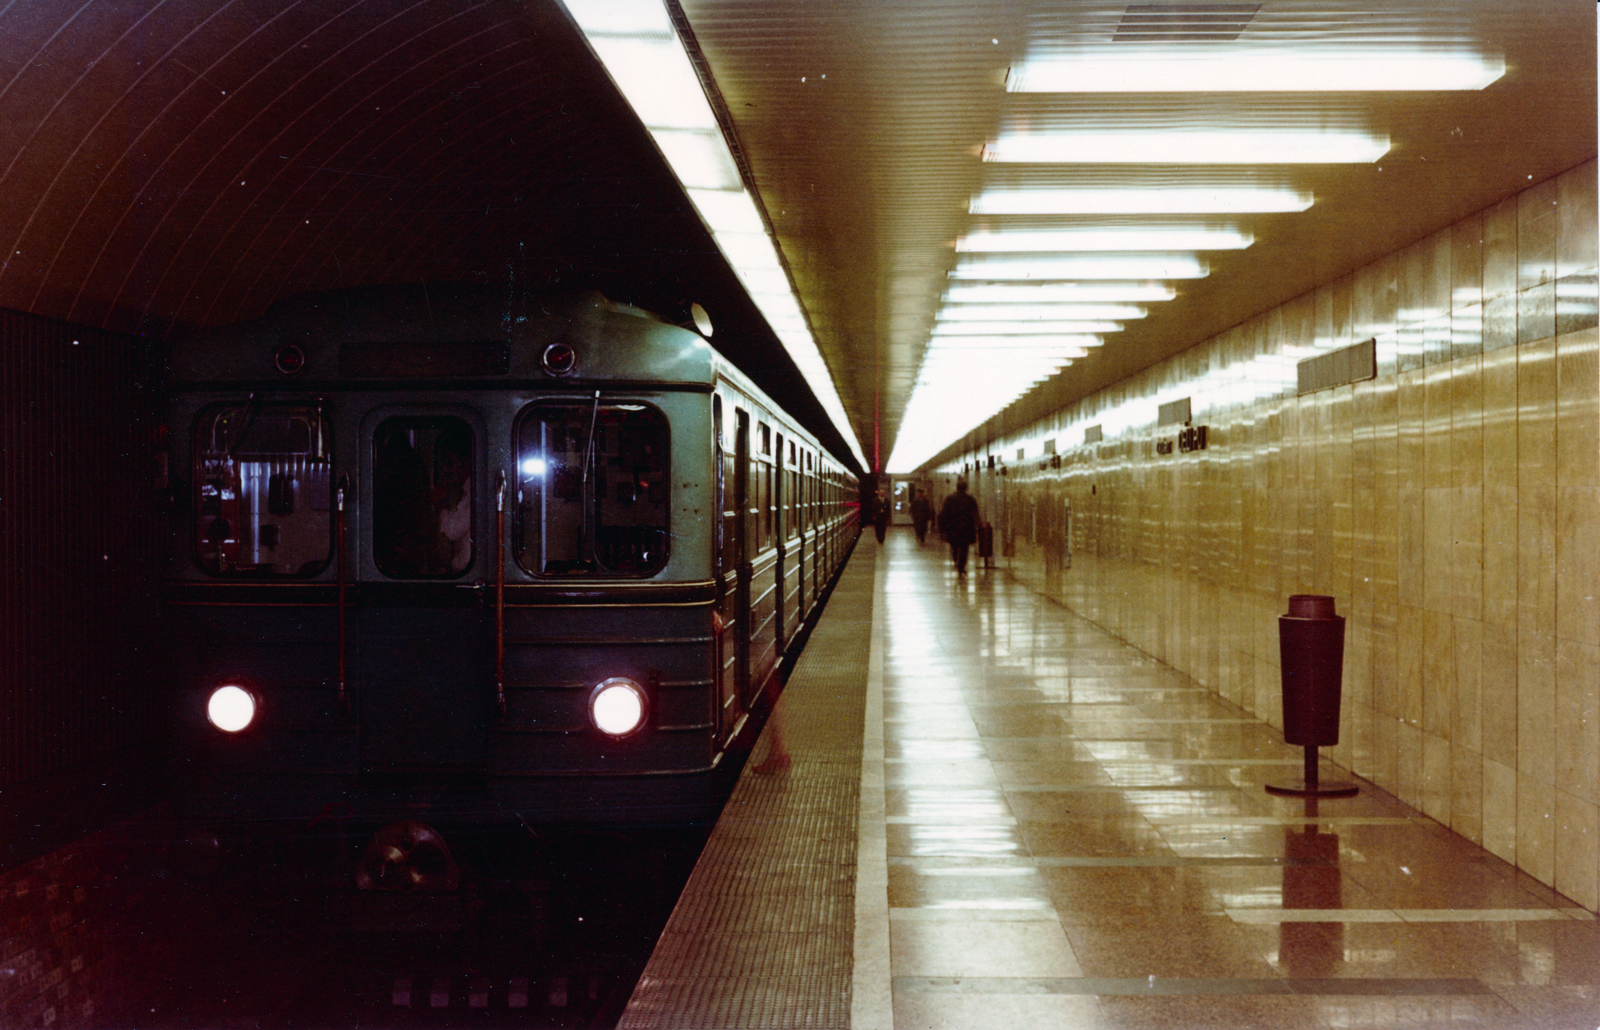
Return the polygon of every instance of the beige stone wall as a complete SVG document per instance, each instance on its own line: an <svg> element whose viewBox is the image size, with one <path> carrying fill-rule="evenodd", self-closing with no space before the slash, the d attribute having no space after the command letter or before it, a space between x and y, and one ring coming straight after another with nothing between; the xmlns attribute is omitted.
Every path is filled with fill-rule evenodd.
<svg viewBox="0 0 1600 1030"><path fill-rule="evenodd" d="M1331 594L1348 620L1342 741L1326 754L1592 910L1600 899L1600 380L1596 325L1596 166L1592 161L1238 327L953 464L998 462L973 477L1009 570L1262 718L1281 727L1276 621L1291 593ZM1296 359L1371 338L1377 340L1377 378L1299 397L1292 379ZM1191 396L1194 424L1208 426L1207 450L1158 454L1157 441L1175 439L1177 426L1156 426L1157 403ZM1070 502L1072 567L1061 567L1061 524ZM1085 445L1084 428L1099 424L1105 442ZM1059 450L1060 468L1050 468L1047 443Z"/></svg>

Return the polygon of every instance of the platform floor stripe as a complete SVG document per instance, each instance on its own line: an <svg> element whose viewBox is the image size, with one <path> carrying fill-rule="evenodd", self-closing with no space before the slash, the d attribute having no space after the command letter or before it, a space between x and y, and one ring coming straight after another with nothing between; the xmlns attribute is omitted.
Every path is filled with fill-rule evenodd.
<svg viewBox="0 0 1600 1030"><path fill-rule="evenodd" d="M837 1028L849 1025L862 742L873 611L876 547L857 546L787 683L777 707L681 895L618 1026L622 1030L750 1028ZM755 772L780 730L793 761L788 769L768 775Z"/></svg>

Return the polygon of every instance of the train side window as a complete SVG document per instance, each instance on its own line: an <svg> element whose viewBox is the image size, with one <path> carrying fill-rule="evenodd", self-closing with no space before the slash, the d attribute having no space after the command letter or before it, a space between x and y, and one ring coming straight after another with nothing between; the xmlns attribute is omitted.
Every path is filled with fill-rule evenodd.
<svg viewBox="0 0 1600 1030"><path fill-rule="evenodd" d="M518 516L517 557L522 566L537 575L593 575L650 576L665 566L669 551L670 440L667 419L658 409L639 403L536 402L525 411L517 428Z"/></svg>
<svg viewBox="0 0 1600 1030"><path fill-rule="evenodd" d="M462 574L471 564L473 556L473 519L474 442L472 430L463 419L445 416L423 417L402 416L383 420L374 434L373 524L373 558L380 571L393 578L447 578Z"/></svg>
<svg viewBox="0 0 1600 1030"><path fill-rule="evenodd" d="M216 576L309 578L327 566L332 552L332 517L330 511L331 453L328 425L320 410L313 405L250 402L216 405L202 411L196 423L195 553L202 570Z"/></svg>

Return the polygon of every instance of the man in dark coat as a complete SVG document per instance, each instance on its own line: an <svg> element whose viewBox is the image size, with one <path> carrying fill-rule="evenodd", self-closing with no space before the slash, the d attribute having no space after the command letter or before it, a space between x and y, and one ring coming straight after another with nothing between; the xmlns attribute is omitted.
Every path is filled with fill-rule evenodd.
<svg viewBox="0 0 1600 1030"><path fill-rule="evenodd" d="M917 489L910 505L910 510L919 547L925 542L928 526L933 517L932 506L922 489Z"/></svg>
<svg viewBox="0 0 1600 1030"><path fill-rule="evenodd" d="M965 576L969 548L976 538L980 520L979 509L976 501L968 492L968 483L964 480L958 480L955 493L947 497L942 504L938 519L940 530L949 544L953 560L959 576Z"/></svg>

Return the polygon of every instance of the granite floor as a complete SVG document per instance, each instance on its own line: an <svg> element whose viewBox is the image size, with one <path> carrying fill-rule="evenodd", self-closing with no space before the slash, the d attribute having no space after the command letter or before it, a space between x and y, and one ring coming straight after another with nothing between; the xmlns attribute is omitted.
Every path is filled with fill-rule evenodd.
<svg viewBox="0 0 1600 1030"><path fill-rule="evenodd" d="M1263 785L1299 779L1304 755L1272 729L1136 649L978 562L959 577L942 547L896 527L876 555L873 639L862 782L853 1025L900 1028L1419 1027L1600 1028L1600 927L1592 914L1366 782L1352 798L1309 800L1270 795ZM1324 780L1349 776L1324 763Z"/></svg>

